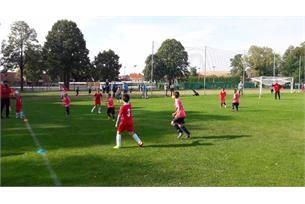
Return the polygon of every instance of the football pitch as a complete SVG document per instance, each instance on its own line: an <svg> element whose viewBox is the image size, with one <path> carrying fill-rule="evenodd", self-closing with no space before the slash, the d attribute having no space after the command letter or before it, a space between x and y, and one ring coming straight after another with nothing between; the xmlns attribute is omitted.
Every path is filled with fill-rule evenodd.
<svg viewBox="0 0 305 204"><path fill-rule="evenodd" d="M135 130L144 142L144 148L139 148L127 133L122 136L123 148L114 150L116 130L113 121L107 119L105 101L102 106L102 114L91 113L93 98L84 94L78 97L71 93L71 118L66 118L64 108L59 99L58 93L28 94L23 96L24 110L30 125L41 145L46 151L49 162L60 181L62 186L304 186L304 94L283 93L280 101L274 99L273 95L266 94L260 99L254 94L249 94L241 97L240 109L239 113L231 112L232 91L228 91L227 101L228 109L219 109L219 98L216 93L197 97L181 94L181 100L187 115L186 126L192 133L191 139L182 138L178 141L175 129L170 126L171 114L174 110L174 101L169 97L155 97L148 99L141 99L137 96L131 95ZM13 110L10 119L3 119L1 123L1 186L54 186L54 182L46 165L43 155L39 154L30 133L22 120L15 119ZM119 103L115 102L117 114L119 107ZM11 101L13 108L15 100Z"/></svg>

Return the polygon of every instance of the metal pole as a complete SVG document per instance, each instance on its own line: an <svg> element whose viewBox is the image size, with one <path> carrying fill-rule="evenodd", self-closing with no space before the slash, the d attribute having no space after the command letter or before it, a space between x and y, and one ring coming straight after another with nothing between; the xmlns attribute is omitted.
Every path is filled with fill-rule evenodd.
<svg viewBox="0 0 305 204"><path fill-rule="evenodd" d="M205 59L204 70L204 95L206 95L206 71L207 61L206 63L207 55L207 48L205 45L204 55Z"/></svg>
<svg viewBox="0 0 305 204"><path fill-rule="evenodd" d="M244 95L245 80L245 74L246 60L246 55L244 50L244 61L243 66L244 64L243 69L243 86L242 91L243 89L242 94Z"/></svg>
<svg viewBox="0 0 305 204"><path fill-rule="evenodd" d="M274 54L273 67L273 77L275 77L275 52L272 54Z"/></svg>
<svg viewBox="0 0 305 204"><path fill-rule="evenodd" d="M300 92L301 78L301 57L300 55L299 62L299 85L298 88Z"/></svg>
<svg viewBox="0 0 305 204"><path fill-rule="evenodd" d="M151 94L152 96L152 91L153 79L153 75L154 61L154 40L152 43L152 62L151 60L152 65L150 66L152 66L151 73Z"/></svg>

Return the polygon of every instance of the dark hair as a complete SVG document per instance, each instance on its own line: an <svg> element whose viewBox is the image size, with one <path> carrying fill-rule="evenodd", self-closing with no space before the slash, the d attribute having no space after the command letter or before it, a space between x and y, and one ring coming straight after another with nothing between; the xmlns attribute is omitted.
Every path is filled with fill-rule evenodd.
<svg viewBox="0 0 305 204"><path fill-rule="evenodd" d="M122 100L127 103L129 102L130 96L127 94L123 94L123 96Z"/></svg>
<svg viewBox="0 0 305 204"><path fill-rule="evenodd" d="M111 93L108 93L108 97L111 97Z"/></svg>
<svg viewBox="0 0 305 204"><path fill-rule="evenodd" d="M179 98L180 95L178 91L174 92L174 94L175 98Z"/></svg>

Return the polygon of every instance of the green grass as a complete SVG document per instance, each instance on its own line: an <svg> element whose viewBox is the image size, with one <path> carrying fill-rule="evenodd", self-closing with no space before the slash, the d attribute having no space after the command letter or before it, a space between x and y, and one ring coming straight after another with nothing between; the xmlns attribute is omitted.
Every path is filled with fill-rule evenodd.
<svg viewBox="0 0 305 204"><path fill-rule="evenodd" d="M175 130L170 126L171 114L175 109L171 98L158 97L146 100L136 98L132 98L134 121L136 131L144 142L146 148L138 148L133 140L126 133L122 138L124 148L113 150L116 132L113 121L107 120L104 105L103 114L99 115L90 113L92 98L84 95L79 98L72 97L71 118L67 119L56 95L44 93L45 94L32 96L28 94L24 98L24 109L29 121L41 144L46 150L51 163L63 186L304 186L304 95L283 93L281 101L275 101L271 95L267 94L260 99L254 93L241 97L240 112L230 112L230 108L226 109L220 109L218 96L214 94L199 97L185 96L180 97L187 113L186 125L192 133L192 139L177 140ZM36 148L29 133L25 127L23 121L15 119L13 111L10 120L1 120L1 186L50 186L54 185L41 155L36 152ZM232 96L228 95L227 101L230 105Z"/></svg>

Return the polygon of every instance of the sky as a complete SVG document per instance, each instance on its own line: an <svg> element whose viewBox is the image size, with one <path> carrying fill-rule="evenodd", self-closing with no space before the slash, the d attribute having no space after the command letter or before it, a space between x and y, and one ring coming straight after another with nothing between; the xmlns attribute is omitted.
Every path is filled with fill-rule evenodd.
<svg viewBox="0 0 305 204"><path fill-rule="evenodd" d="M0 41L6 39L10 31L10 25L15 21L22 20L28 23L30 27L35 29L38 35L38 39L41 44L45 43L45 38L52 26L57 20L66 19L76 22L83 34L86 41L90 59L93 60L96 55L104 50L113 49L120 57L120 62L122 65L121 74L137 73L141 73L145 65L145 60L148 55L152 53L152 43L154 40L154 53L158 48L165 39L174 38L182 43L188 52L191 65L202 69L204 65L204 47L207 46L207 70L226 71L230 69L229 64L229 60L234 54L246 52L251 45L265 46L270 47L277 53L283 54L290 45L298 46L301 42L305 41L304 34L305 21L303 17L184 17L180 16L164 17L157 16L147 17L136 16L104 17L84 17L70 16L32 17L28 16L23 18L9 17L0 17Z"/></svg>

